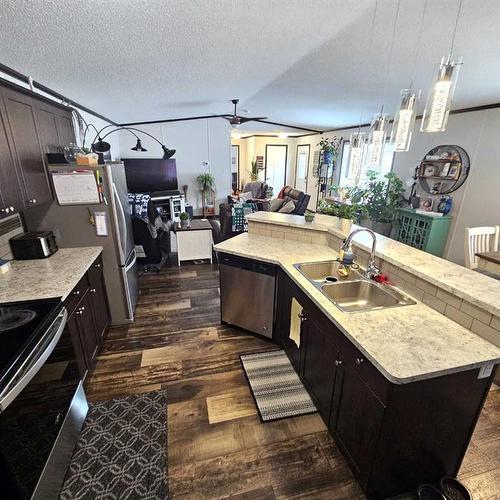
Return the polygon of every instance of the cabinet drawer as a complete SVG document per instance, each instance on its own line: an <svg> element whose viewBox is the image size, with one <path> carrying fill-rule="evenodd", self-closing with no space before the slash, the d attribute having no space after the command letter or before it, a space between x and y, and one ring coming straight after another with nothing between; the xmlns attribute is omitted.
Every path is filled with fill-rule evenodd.
<svg viewBox="0 0 500 500"><path fill-rule="evenodd" d="M87 274L85 274L72 291L66 299L64 303L69 315L70 316L74 311L79 302L82 298L89 287L89 283Z"/></svg>
<svg viewBox="0 0 500 500"><path fill-rule="evenodd" d="M341 349L341 357L343 361L350 364L359 376L371 389L383 403L387 403L388 401L392 384L378 370L348 339L344 337Z"/></svg>

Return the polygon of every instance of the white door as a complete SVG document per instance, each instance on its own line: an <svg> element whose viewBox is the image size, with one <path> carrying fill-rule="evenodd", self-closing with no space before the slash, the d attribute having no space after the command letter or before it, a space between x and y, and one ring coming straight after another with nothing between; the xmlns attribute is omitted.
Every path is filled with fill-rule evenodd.
<svg viewBox="0 0 500 500"><path fill-rule="evenodd" d="M273 189L273 194L275 197L286 184L286 173L287 147L286 145L266 145L266 164L265 162L266 181Z"/></svg>
<svg viewBox="0 0 500 500"><path fill-rule="evenodd" d="M309 165L310 144L304 145L298 145L297 148L296 164L295 179L295 189L303 192L307 192L307 181Z"/></svg>

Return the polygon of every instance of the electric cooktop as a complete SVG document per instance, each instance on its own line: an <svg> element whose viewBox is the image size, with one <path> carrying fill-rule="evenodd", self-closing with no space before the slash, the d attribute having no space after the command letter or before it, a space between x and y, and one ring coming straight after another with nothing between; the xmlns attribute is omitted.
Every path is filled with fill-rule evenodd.
<svg viewBox="0 0 500 500"><path fill-rule="evenodd" d="M61 299L45 299L41 300L0 304L0 391L6 381L16 368L31 351L46 331L47 327L53 322L62 307Z"/></svg>

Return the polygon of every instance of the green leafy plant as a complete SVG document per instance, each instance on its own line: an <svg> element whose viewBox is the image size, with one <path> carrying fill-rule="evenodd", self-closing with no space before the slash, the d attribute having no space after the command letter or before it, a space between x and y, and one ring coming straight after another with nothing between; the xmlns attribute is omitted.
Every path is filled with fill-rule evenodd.
<svg viewBox="0 0 500 500"><path fill-rule="evenodd" d="M213 191L215 190L215 179L213 175L210 173L206 172L197 176L197 181L199 185L202 192Z"/></svg>
<svg viewBox="0 0 500 500"><path fill-rule="evenodd" d="M377 172L370 171L368 174L368 183L365 189L364 201L367 215L373 222L387 223L391 223L395 220L397 209L403 204L404 200L402 194L404 191L404 184L395 174L391 172L380 178Z"/></svg>
<svg viewBox="0 0 500 500"><path fill-rule="evenodd" d="M317 144L320 148L321 152L325 152L329 153L333 155L334 159L338 156L339 149L342 143L343 138L334 136L336 137L330 138L326 137L322 138L320 142Z"/></svg>
<svg viewBox="0 0 500 500"><path fill-rule="evenodd" d="M264 169L263 167L259 167L256 159L255 159L251 162L250 177L251 181L257 181L258 179L259 173Z"/></svg>
<svg viewBox="0 0 500 500"><path fill-rule="evenodd" d="M179 215L180 220L189 220L189 214L186 212L181 212Z"/></svg>

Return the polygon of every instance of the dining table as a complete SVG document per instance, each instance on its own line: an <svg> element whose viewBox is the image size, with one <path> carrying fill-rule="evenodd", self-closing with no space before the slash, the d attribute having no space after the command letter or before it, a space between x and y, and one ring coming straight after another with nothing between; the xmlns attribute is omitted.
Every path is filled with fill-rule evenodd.
<svg viewBox="0 0 500 500"><path fill-rule="evenodd" d="M481 252L476 254L478 258L478 268L486 273L496 275L500 280L500 251L494 251L492 252Z"/></svg>

